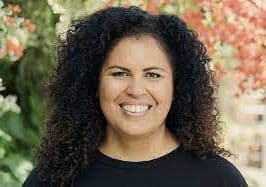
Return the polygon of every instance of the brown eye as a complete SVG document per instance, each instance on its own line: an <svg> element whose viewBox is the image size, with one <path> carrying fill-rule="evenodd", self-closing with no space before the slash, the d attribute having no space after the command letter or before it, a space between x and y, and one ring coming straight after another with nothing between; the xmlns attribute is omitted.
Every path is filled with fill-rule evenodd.
<svg viewBox="0 0 266 187"><path fill-rule="evenodd" d="M117 77L115 76L127 76L127 73L125 72L115 72L110 75Z"/></svg>
<svg viewBox="0 0 266 187"><path fill-rule="evenodd" d="M155 78L160 78L162 76L160 74L152 72L147 73L148 75L148 77Z"/></svg>

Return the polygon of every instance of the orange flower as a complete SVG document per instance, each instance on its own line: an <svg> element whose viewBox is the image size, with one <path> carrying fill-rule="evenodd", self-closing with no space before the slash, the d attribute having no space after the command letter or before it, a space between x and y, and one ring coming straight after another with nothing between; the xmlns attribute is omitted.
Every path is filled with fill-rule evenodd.
<svg viewBox="0 0 266 187"><path fill-rule="evenodd" d="M105 3L106 6L112 6L114 2L114 0L107 0Z"/></svg>
<svg viewBox="0 0 266 187"><path fill-rule="evenodd" d="M221 63L217 63L214 65L215 73L215 81L218 82L223 78L226 73L226 69L224 65Z"/></svg>
<svg viewBox="0 0 266 187"><path fill-rule="evenodd" d="M20 44L16 44L11 40L7 40L6 47L7 52L13 54L14 54L14 55L16 58L17 59L21 58L23 54L24 49Z"/></svg>
<svg viewBox="0 0 266 187"><path fill-rule="evenodd" d="M30 32L34 32L36 29L36 25L31 22L31 20L27 19L25 19L24 22L25 25Z"/></svg>
<svg viewBox="0 0 266 187"><path fill-rule="evenodd" d="M15 21L13 17L8 17L3 21L7 24L5 25L14 26L15 25Z"/></svg>
<svg viewBox="0 0 266 187"><path fill-rule="evenodd" d="M19 5L13 4L8 4L8 8L15 14L17 14L21 12L21 7Z"/></svg>
<svg viewBox="0 0 266 187"><path fill-rule="evenodd" d="M155 3L151 2L148 2L146 10L150 13L154 15L158 14L158 8Z"/></svg>

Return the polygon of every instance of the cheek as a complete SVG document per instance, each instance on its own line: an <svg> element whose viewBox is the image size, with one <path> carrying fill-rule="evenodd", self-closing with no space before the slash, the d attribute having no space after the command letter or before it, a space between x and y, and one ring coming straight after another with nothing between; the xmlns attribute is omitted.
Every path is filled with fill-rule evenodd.
<svg viewBox="0 0 266 187"><path fill-rule="evenodd" d="M156 120L159 121L166 118L167 115L170 109L172 102L173 90L173 86L170 84L158 84L158 85L153 91L155 99L156 97L157 106L156 110L153 110L157 113L154 115Z"/></svg>
<svg viewBox="0 0 266 187"><path fill-rule="evenodd" d="M153 88L152 94L153 92L154 94L154 95L157 99L158 103L162 104L163 105L169 105L170 102L171 104L173 93L173 85L167 81L168 82L161 83L163 84L158 84L154 87Z"/></svg>
<svg viewBox="0 0 266 187"><path fill-rule="evenodd" d="M112 102L119 94L123 89L123 85L118 81L114 81L106 79L100 82L99 90L99 94L101 102Z"/></svg>

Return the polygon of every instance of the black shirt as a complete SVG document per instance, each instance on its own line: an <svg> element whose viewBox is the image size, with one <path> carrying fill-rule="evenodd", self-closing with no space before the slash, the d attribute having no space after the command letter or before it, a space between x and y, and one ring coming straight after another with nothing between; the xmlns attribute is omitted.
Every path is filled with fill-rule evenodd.
<svg viewBox="0 0 266 187"><path fill-rule="evenodd" d="M217 155L202 161L189 152L185 151L182 147L178 147L178 148L165 155L158 158L147 161L134 162L128 161L124 161L112 158L98 151L96 155L96 159L89 168L83 171L77 178L75 182L75 186L80 187L247 187L248 185L239 171L234 165L222 157ZM33 170L24 183L22 187L53 186L47 183L43 183L39 181L36 170Z"/></svg>

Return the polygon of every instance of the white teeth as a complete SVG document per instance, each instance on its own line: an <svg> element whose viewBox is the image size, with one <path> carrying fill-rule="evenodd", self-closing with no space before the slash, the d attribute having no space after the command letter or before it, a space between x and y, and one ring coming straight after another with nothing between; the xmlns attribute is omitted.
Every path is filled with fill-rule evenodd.
<svg viewBox="0 0 266 187"><path fill-rule="evenodd" d="M124 108L124 110L136 113L145 112L147 111L149 107L147 106L149 105L120 105L123 110Z"/></svg>

